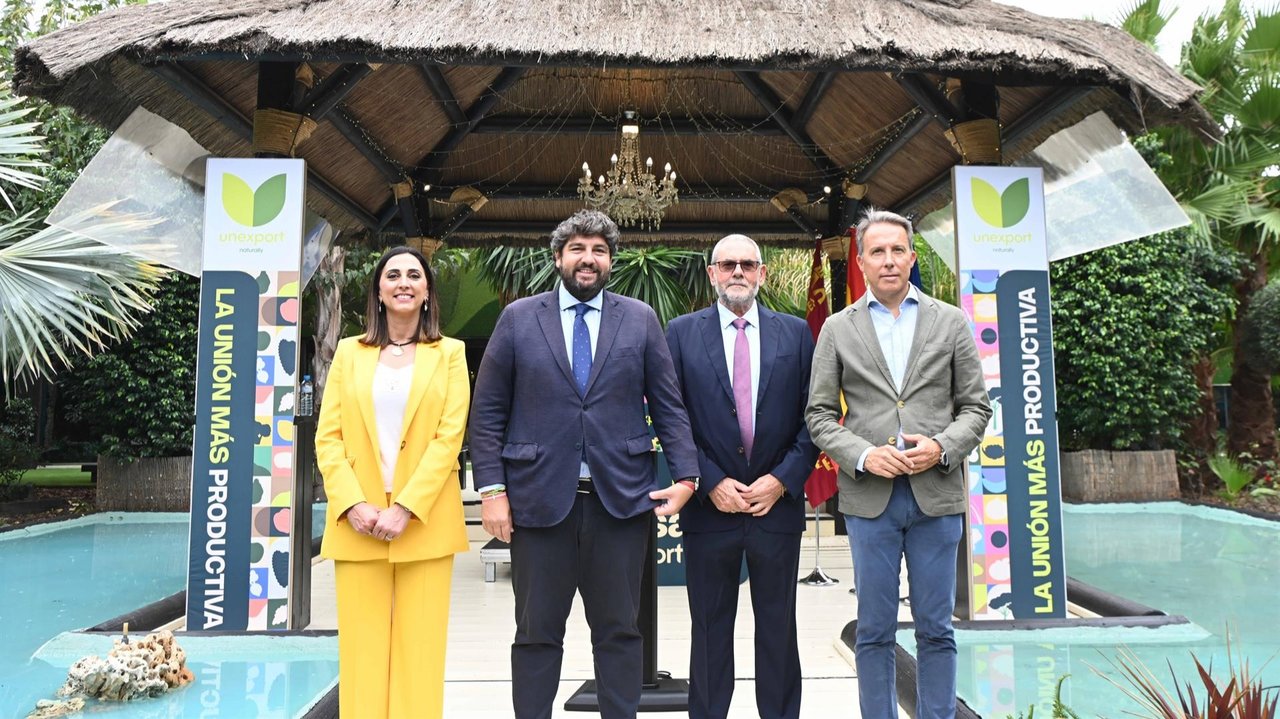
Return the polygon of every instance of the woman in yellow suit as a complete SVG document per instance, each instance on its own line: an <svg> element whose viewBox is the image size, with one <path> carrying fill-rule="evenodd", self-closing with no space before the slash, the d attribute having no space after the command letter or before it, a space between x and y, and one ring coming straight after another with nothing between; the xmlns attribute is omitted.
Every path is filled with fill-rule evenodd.
<svg viewBox="0 0 1280 719"><path fill-rule="evenodd" d="M339 634L339 703L342 718L442 717L444 665L453 553L469 549L456 470L469 403L469 384L463 342L440 336L434 278L423 255L409 247L394 247L379 260L368 293L365 335L341 340L329 372L317 429L316 454L329 502L321 556L335 560Z"/></svg>

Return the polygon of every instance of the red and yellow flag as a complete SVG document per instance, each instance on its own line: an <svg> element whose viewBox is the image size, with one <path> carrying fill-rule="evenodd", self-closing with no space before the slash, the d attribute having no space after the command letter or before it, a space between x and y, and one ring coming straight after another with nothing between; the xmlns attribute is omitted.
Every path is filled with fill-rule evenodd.
<svg viewBox="0 0 1280 719"><path fill-rule="evenodd" d="M846 306L851 305L861 297L866 291L865 279L857 262L857 243L856 228L852 227L849 230L850 237L849 256L847 261Z"/></svg>
<svg viewBox="0 0 1280 719"><path fill-rule="evenodd" d="M825 289L821 244L819 239L814 249L806 312L806 320L816 342L822 326L830 314L829 299ZM837 468L835 463L823 453L819 455L814 469L804 485L805 496L811 507L816 507L834 496L837 490Z"/></svg>

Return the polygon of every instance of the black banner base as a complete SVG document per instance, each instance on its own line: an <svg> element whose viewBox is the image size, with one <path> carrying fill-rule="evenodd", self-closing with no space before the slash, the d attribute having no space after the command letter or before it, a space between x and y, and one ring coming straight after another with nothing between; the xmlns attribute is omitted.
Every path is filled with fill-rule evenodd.
<svg viewBox="0 0 1280 719"><path fill-rule="evenodd" d="M839 580L826 574L820 567L816 566L809 575L798 580L798 583L811 586L831 586L839 583Z"/></svg>
<svg viewBox="0 0 1280 719"><path fill-rule="evenodd" d="M687 680L673 678L660 671L657 684L645 686L642 690L638 712L687 712L689 707L688 698L689 685ZM598 712L599 708L595 681L586 681L565 703L563 710L573 712Z"/></svg>

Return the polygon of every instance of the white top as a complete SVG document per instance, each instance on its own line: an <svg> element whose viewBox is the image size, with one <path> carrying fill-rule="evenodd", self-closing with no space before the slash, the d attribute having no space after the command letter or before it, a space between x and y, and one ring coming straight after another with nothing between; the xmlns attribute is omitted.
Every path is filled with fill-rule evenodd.
<svg viewBox="0 0 1280 719"><path fill-rule="evenodd" d="M750 358L752 416L754 419L758 405L758 394L760 374L760 342L758 305L755 301L742 317L748 322L744 329L748 342ZM717 306L722 333L723 345L731 387L734 370L734 360L738 329L731 324L739 317L718 301Z"/></svg>
<svg viewBox="0 0 1280 719"><path fill-rule="evenodd" d="M392 492L406 408L413 376L413 363L398 369L377 363L372 390L384 488L387 493Z"/></svg>

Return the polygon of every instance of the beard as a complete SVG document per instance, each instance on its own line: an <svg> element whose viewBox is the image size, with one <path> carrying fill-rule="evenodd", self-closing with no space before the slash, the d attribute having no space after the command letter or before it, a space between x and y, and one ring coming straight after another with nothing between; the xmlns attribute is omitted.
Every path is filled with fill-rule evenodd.
<svg viewBox="0 0 1280 719"><path fill-rule="evenodd" d="M609 269L601 269L598 264L592 267L596 272L595 280L588 282L580 282L576 277L576 271L584 266L581 262L571 268L567 264L560 267L560 273L563 284L566 289L573 297L581 302L585 302L593 298L603 289L609 278Z"/></svg>
<svg viewBox="0 0 1280 719"><path fill-rule="evenodd" d="M728 293L732 287L728 284L717 284L716 288L719 301L726 307L736 313L741 313L746 311L751 307L759 292L759 284L749 284L732 286L736 296L732 296ZM745 296L741 290L746 290Z"/></svg>

